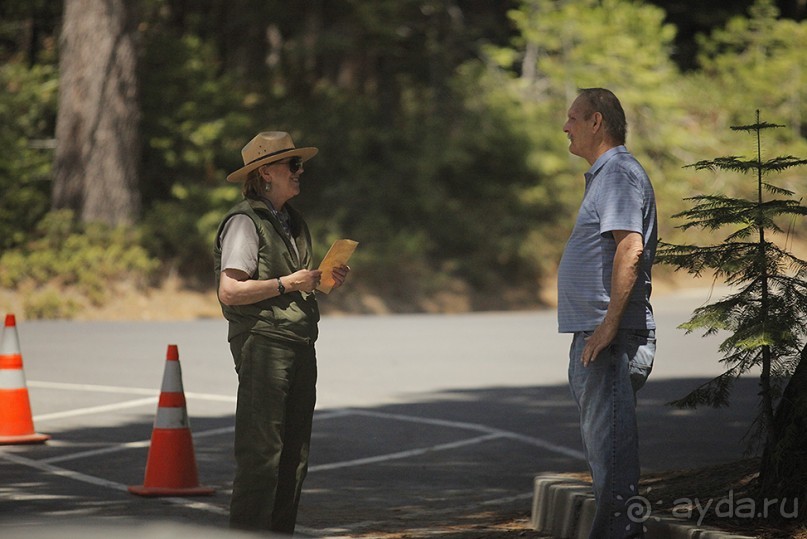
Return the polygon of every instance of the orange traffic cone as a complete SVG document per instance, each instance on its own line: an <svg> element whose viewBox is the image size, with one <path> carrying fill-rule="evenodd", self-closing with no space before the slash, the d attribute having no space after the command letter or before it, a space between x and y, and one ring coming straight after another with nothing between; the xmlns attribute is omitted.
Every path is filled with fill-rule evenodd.
<svg viewBox="0 0 807 539"><path fill-rule="evenodd" d="M35 433L20 349L15 316L7 313L0 346L0 445L41 443L47 441L51 436Z"/></svg>
<svg viewBox="0 0 807 539"><path fill-rule="evenodd" d="M143 496L188 496L213 494L214 488L199 486L197 467L187 413L177 346L169 345L158 408L153 429L143 485L127 487L130 493Z"/></svg>

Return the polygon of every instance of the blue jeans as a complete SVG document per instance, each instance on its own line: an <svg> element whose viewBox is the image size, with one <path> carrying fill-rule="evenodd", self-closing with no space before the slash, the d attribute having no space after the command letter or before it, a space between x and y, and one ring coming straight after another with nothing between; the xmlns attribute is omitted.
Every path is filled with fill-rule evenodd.
<svg viewBox="0 0 807 539"><path fill-rule="evenodd" d="M644 384L652 368L656 345L654 330L620 330L611 345L602 351L588 367L584 367L581 361L582 352L590 332L575 332L570 350L569 381L572 394L579 408L582 440L591 475L596 503L595 517L589 537L593 539L643 538L643 519L629 513L628 508L632 497L637 496L640 472L636 412L636 393Z"/></svg>

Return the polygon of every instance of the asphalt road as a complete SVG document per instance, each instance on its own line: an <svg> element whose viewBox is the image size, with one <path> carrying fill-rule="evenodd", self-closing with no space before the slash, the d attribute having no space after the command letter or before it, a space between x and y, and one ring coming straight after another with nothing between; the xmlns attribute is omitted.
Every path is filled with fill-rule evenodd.
<svg viewBox="0 0 807 539"><path fill-rule="evenodd" d="M334 537L429 527L468 520L488 511L530 511L533 477L540 472L584 471L575 409L565 383L569 336L556 334L554 311L456 315L348 316L323 318L318 346L319 380L310 469L299 514L299 530L307 536ZM183 537L174 527L195 526L195 537L224 536L233 468L231 453L236 381L221 319L163 323L19 322L18 329L36 430L53 436L46 445L0 446L0 522L3 537L68 537L76 525L76 536L91 537L86 526L133 525L139 537ZM659 346L654 371L639 400L643 466L647 471L707 465L741 457L745 448L743 440L755 408L755 380L741 380L731 408L679 411L664 404L720 372L716 338L706 339L675 329L706 296L698 292L656 300ZM142 483L168 344L178 345L200 483L215 488L213 497L146 498L130 495L125 487Z"/></svg>

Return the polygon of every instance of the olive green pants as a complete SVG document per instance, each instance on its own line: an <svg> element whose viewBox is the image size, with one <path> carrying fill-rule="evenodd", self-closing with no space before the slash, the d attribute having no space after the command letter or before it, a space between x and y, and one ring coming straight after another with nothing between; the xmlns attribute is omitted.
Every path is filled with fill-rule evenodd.
<svg viewBox="0 0 807 539"><path fill-rule="evenodd" d="M316 397L317 368L314 345L293 344L278 342L264 336L250 335L243 338L232 339L231 346L239 382L235 423L235 437L234 448L236 467L230 511L230 524L233 528L253 530L267 530L291 534L294 530L303 481L307 472L313 413Z"/></svg>

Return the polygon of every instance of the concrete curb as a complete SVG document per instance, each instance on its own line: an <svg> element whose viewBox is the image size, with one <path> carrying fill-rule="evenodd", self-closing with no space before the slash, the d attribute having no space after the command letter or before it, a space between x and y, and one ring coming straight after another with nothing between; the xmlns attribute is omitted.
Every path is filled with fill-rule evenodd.
<svg viewBox="0 0 807 539"><path fill-rule="evenodd" d="M557 539L587 539L595 510L594 500L589 483L558 475L543 474L535 476L531 524L533 529ZM684 521L668 517L650 517L645 523L645 539L755 539L748 536L738 535L703 527Z"/></svg>

